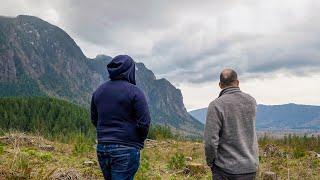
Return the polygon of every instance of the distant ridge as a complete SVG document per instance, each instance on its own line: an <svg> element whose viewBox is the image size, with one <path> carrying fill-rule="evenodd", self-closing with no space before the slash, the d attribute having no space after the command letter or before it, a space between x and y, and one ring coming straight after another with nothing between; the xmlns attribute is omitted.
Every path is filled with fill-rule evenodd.
<svg viewBox="0 0 320 180"><path fill-rule="evenodd" d="M307 105L303 105L290 103L291 104L275 105L258 105L257 112L256 126L258 130L285 130L289 129L300 130L320 130L320 106ZM188 112L194 117L200 121L201 123L205 123L205 117L207 112L207 108L204 108Z"/></svg>

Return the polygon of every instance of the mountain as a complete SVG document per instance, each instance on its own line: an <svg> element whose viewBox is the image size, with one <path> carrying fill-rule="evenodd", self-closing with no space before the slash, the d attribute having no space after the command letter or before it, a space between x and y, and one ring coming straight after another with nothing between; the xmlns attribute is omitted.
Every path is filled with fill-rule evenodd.
<svg viewBox="0 0 320 180"><path fill-rule="evenodd" d="M61 29L46 22L38 18L30 16L19 16L15 18L0 17L0 96L41 95L47 95L70 100L78 103L82 105L86 105L90 98L90 94L94 88L99 84L99 80L98 76L94 74L87 64L88 60L70 36Z"/></svg>
<svg viewBox="0 0 320 180"><path fill-rule="evenodd" d="M257 115L257 127L260 129L273 129L277 130L286 129L316 129L320 130L320 106L302 105L294 104L290 104L278 105L259 105Z"/></svg>
<svg viewBox="0 0 320 180"><path fill-rule="evenodd" d="M0 17L0 96L4 97L9 96L48 96L63 99L87 107L89 106L91 95L94 90L102 83L108 79L108 73L106 70L106 66L112 57L105 55L97 55L95 59L87 58L72 38L64 31L58 27L51 24L36 17L21 15L14 18L8 17ZM202 136L203 125L187 113L186 109L183 103L183 98L180 90L174 87L170 82L165 79L157 79L151 70L147 69L143 63L137 63L137 84L146 94L150 109L153 124L167 125L188 136Z"/></svg>
<svg viewBox="0 0 320 180"><path fill-rule="evenodd" d="M258 130L277 130L294 129L298 130L301 129L320 130L320 106L305 105L291 104L275 105L258 105L257 109L256 126ZM200 121L201 123L205 123L205 117L207 112L207 108L204 108L188 112L194 117Z"/></svg>
<svg viewBox="0 0 320 180"><path fill-rule="evenodd" d="M205 124L206 116L207 112L207 108L200 108L202 109L198 109L190 111L189 114L193 116L195 118L200 122L203 124Z"/></svg>

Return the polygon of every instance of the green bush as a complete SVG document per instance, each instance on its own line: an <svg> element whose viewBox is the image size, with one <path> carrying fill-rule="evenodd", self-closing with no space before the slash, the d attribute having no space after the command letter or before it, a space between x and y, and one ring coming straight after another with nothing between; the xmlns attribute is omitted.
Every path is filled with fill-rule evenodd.
<svg viewBox="0 0 320 180"><path fill-rule="evenodd" d="M73 151L73 152L75 155L80 154L87 153L91 151L92 149L93 151L93 144L90 139L86 138L83 134L77 134L73 135L74 146Z"/></svg>
<svg viewBox="0 0 320 180"><path fill-rule="evenodd" d="M29 165L29 160L28 155L27 155L24 153L20 153L18 157L18 160L16 166L17 164L17 167L23 170L28 169Z"/></svg>
<svg viewBox="0 0 320 180"><path fill-rule="evenodd" d="M22 152L29 156L33 156L42 160L43 161L47 162L52 160L53 158L52 159L52 154L48 152L41 152L34 149L33 149L26 148L22 150Z"/></svg>
<svg viewBox="0 0 320 180"><path fill-rule="evenodd" d="M149 159L150 158L146 155L148 154L142 153L145 151L142 151L141 158L141 164L139 168L139 170L136 177L137 180L141 180L148 179L148 173L151 169Z"/></svg>
<svg viewBox="0 0 320 180"><path fill-rule="evenodd" d="M52 154L47 152L43 152L45 153L41 153L40 152L39 157L42 161L46 161L47 162L52 160Z"/></svg>
<svg viewBox="0 0 320 180"><path fill-rule="evenodd" d="M88 144L82 143L76 143L75 145L74 143L73 154L77 155L80 154L80 155L86 153L90 151L91 149Z"/></svg>
<svg viewBox="0 0 320 180"><path fill-rule="evenodd" d="M305 156L306 154L306 153L303 149L297 148L293 151L293 157L296 158L300 158Z"/></svg>
<svg viewBox="0 0 320 180"><path fill-rule="evenodd" d="M148 137L150 139L155 139L159 140L164 139L170 139L175 138L175 136L172 132L170 127L168 126L164 126L154 125L152 126L151 126L149 130Z"/></svg>
<svg viewBox="0 0 320 180"><path fill-rule="evenodd" d="M276 138L268 136L265 134L263 137L259 138L259 143L260 147L264 147L268 144L273 144L277 146L287 147L285 148L290 149L295 146L296 156L303 156L304 153L298 151L311 151L320 152L320 135L315 136L313 135L309 136L305 134L304 136L292 134L285 135L283 138Z"/></svg>
<svg viewBox="0 0 320 180"><path fill-rule="evenodd" d="M186 165L185 155L183 153L177 152L170 158L168 165L169 169L175 170L179 169L183 169Z"/></svg>
<svg viewBox="0 0 320 180"><path fill-rule="evenodd" d="M5 135L5 131L4 130L0 128L0 136L4 136Z"/></svg>
<svg viewBox="0 0 320 180"><path fill-rule="evenodd" d="M0 155L4 153L4 146L1 146L0 144Z"/></svg>
<svg viewBox="0 0 320 180"><path fill-rule="evenodd" d="M35 150L26 148L26 149L23 150L23 152L24 152L31 156L37 156L37 151Z"/></svg>
<svg viewBox="0 0 320 180"><path fill-rule="evenodd" d="M28 154L24 152L21 152L17 154L17 158L13 161L11 165L11 170L15 173L10 174L9 180L10 179L30 179L32 169L29 163L29 158Z"/></svg>

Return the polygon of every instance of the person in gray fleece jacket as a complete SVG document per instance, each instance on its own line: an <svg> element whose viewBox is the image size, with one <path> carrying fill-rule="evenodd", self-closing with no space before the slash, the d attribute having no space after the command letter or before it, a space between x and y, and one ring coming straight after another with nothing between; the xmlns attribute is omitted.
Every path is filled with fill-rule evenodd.
<svg viewBox="0 0 320 180"><path fill-rule="evenodd" d="M205 139L205 152L207 164L211 167L214 180L225 179L255 179L259 164L258 153L258 148L257 137L255 128L256 110L256 101L254 98L240 90L236 72L231 69L226 69L221 72L219 85L222 90L219 95L219 97L210 103L207 114L204 137Z"/></svg>

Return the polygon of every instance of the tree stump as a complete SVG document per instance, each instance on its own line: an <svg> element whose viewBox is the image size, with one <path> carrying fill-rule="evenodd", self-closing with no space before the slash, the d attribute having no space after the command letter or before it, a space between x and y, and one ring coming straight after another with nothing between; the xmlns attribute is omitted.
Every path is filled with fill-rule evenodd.
<svg viewBox="0 0 320 180"><path fill-rule="evenodd" d="M87 166L94 166L95 164L95 162L88 160L86 160L86 162L85 160L83 164Z"/></svg>
<svg viewBox="0 0 320 180"><path fill-rule="evenodd" d="M194 159L191 157L186 157L186 159L185 157L186 161L190 162L191 161Z"/></svg>
<svg viewBox="0 0 320 180"><path fill-rule="evenodd" d="M41 150L50 151L54 151L55 149L55 147L51 145L39 145L39 147Z"/></svg>
<svg viewBox="0 0 320 180"><path fill-rule="evenodd" d="M277 176L276 173L269 171L265 171L267 172L262 172L261 177L262 180L277 180Z"/></svg>

